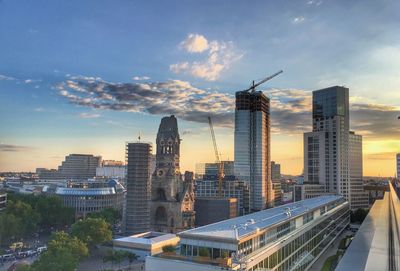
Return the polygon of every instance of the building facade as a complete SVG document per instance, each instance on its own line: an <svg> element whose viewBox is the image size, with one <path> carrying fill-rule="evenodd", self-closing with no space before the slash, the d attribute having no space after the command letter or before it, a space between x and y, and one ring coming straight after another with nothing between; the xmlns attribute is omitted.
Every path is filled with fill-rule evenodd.
<svg viewBox="0 0 400 271"><path fill-rule="evenodd" d="M74 179L83 180L96 177L96 168L100 166L101 162L101 156L97 156L81 154L71 154L66 156L64 161L62 163L58 168L58 173L60 178L67 179Z"/></svg>
<svg viewBox="0 0 400 271"><path fill-rule="evenodd" d="M225 176L224 180L222 184L222 196L226 198L237 198L237 211L238 215L242 215L250 213L250 188L248 182L237 180L236 181L235 176ZM195 188L195 193L196 197L203 197L214 198L218 196L218 181L216 176L212 177L207 177L203 179L196 181Z"/></svg>
<svg viewBox="0 0 400 271"><path fill-rule="evenodd" d="M181 141L178 130L177 119L173 116L162 118L159 128L156 141L157 146L156 155L156 166L152 178L151 213L151 226L152 230L162 232L176 232L194 227L195 220L194 203L194 186L193 181L183 181L180 169L180 145Z"/></svg>
<svg viewBox="0 0 400 271"><path fill-rule="evenodd" d="M109 180L105 182L71 182L65 187L57 187L54 194L61 198L63 205L75 209L75 218L85 218L88 214L102 211L102 210L110 208L114 209L122 213L125 197L126 190L117 180Z"/></svg>
<svg viewBox="0 0 400 271"><path fill-rule="evenodd" d="M280 182L281 178L281 165L273 161L271 161L271 176L272 182Z"/></svg>
<svg viewBox="0 0 400 271"><path fill-rule="evenodd" d="M179 271L190 270L194 271L237 270L255 271L270 270L284 271L289 270L298 271L307 270L336 239L349 223L349 204L340 196L322 196L320 197L265 210L179 233L180 241L180 251L175 255L167 255L163 254L146 258L146 271L153 271L163 270L168 271Z"/></svg>
<svg viewBox="0 0 400 271"><path fill-rule="evenodd" d="M400 179L400 154L399 152L396 156L396 168L397 178Z"/></svg>
<svg viewBox="0 0 400 271"><path fill-rule="evenodd" d="M126 234L134 234L150 231L150 211L151 189L151 170L152 146L150 143L140 142L126 143L127 174L126 181L127 187L126 204L124 214L124 226Z"/></svg>
<svg viewBox="0 0 400 271"><path fill-rule="evenodd" d="M352 209L363 207L368 200L367 194L363 193L362 178L362 144L361 137L349 131L349 89L344 87L335 86L329 88L318 90L313 92L313 100L312 123L313 131L304 134L304 184L315 185L323 185L326 193L343 195L349 202ZM353 194L354 201L351 200Z"/></svg>
<svg viewBox="0 0 400 271"><path fill-rule="evenodd" d="M237 215L237 198L233 198L213 197L215 198L207 197L196 197L194 208L196 213L195 223L196 227L198 227L218 222L224 220L236 217Z"/></svg>
<svg viewBox="0 0 400 271"><path fill-rule="evenodd" d="M259 91L254 92L240 91L236 93L235 123L234 146L234 168L235 176L239 179L249 183L250 191L250 203L252 211L262 210L268 207L272 206L272 189L271 176L270 153L270 103L269 98Z"/></svg>

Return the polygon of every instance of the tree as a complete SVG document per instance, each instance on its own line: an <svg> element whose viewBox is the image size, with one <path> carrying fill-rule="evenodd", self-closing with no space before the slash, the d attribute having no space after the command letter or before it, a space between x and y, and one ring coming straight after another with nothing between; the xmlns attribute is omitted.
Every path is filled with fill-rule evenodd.
<svg viewBox="0 0 400 271"><path fill-rule="evenodd" d="M84 242L90 247L94 247L98 244L112 240L112 233L110 229L109 225L104 219L94 218L88 218L85 220L81 220L73 224L71 231L72 235L75 236Z"/></svg>
<svg viewBox="0 0 400 271"><path fill-rule="evenodd" d="M35 209L41 214L42 219L41 226L45 228L55 227L59 227L64 225L68 225L72 223L74 219L74 211L72 208L64 207L60 198L56 196L39 196L37 200L35 205Z"/></svg>
<svg viewBox="0 0 400 271"><path fill-rule="evenodd" d="M354 220L360 223L361 224L364 220L366 217L368 213L368 211L364 209L361 208L357 209L354 213Z"/></svg>
<svg viewBox="0 0 400 271"><path fill-rule="evenodd" d="M19 219L14 215L13 214L9 214L4 212L5 213L0 214L0 245L5 245L9 244L10 241L16 238L20 238L22 235L22 226Z"/></svg>
<svg viewBox="0 0 400 271"><path fill-rule="evenodd" d="M114 209L110 208L107 208L99 212L94 213L90 213L88 216L88 218L101 218L111 225L115 224L116 222L122 218L120 212Z"/></svg>
<svg viewBox="0 0 400 271"><path fill-rule="evenodd" d="M139 257L139 256L131 252L127 251L125 251L125 254L128 259L129 263L129 270L131 269L131 265L133 262L134 261L138 259Z"/></svg>
<svg viewBox="0 0 400 271"><path fill-rule="evenodd" d="M29 268L23 271L39 271L50 270L71 271L75 270L80 260L88 255L88 249L85 243L84 243L76 237L72 237L64 232L58 232L53 234L51 239L48 244L48 249L46 252L42 253L38 260L33 263Z"/></svg>
<svg viewBox="0 0 400 271"><path fill-rule="evenodd" d="M57 232L53 234L52 239L48 244L48 250L53 251L57 251L64 248L70 251L74 257L80 260L83 258L88 256L89 252L87 247L85 243L76 237L73 237L66 233L62 231L61 232Z"/></svg>

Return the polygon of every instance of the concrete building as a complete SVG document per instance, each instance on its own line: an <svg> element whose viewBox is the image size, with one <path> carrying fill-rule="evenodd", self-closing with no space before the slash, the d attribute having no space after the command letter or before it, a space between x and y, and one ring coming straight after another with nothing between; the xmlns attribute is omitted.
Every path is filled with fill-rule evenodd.
<svg viewBox="0 0 400 271"><path fill-rule="evenodd" d="M248 271L261 270L289 270L298 271L307 270L311 266L342 232L349 223L349 204L340 196L324 196L269 209L178 233L180 240L180 251L176 254L163 254L146 257L146 271L188 271L244 270Z"/></svg>
<svg viewBox="0 0 400 271"><path fill-rule="evenodd" d="M281 180L281 165L272 161L271 162L271 170L272 182L280 182Z"/></svg>
<svg viewBox="0 0 400 271"><path fill-rule="evenodd" d="M250 213L250 190L248 182L241 181L235 179L235 176L225 176L224 180L222 184L222 196L226 198L237 198L237 214L242 215ZM196 181L195 188L195 193L196 197L207 197L214 198L218 196L218 181L216 176L212 177L206 177L203 179Z"/></svg>
<svg viewBox="0 0 400 271"><path fill-rule="evenodd" d="M350 131L349 134L349 153L348 151L349 159L350 191L349 202L352 209L357 209L361 208L365 209L369 208L369 198L368 193L364 191L363 178L363 168L362 145L362 136Z"/></svg>
<svg viewBox="0 0 400 271"><path fill-rule="evenodd" d="M71 154L66 156L64 161L62 163L58 168L58 173L60 178L65 179L70 179L85 180L96 176L96 168L100 166L101 162L101 156L97 156L81 154Z"/></svg>
<svg viewBox="0 0 400 271"><path fill-rule="evenodd" d="M367 195L362 190L362 144L361 137L349 131L349 89L344 87L336 86L319 90L313 92L313 102L312 123L313 131L304 134L304 185L319 185L324 186L325 193L329 193L343 195L349 202L352 209L363 208L368 200Z"/></svg>
<svg viewBox="0 0 400 271"><path fill-rule="evenodd" d="M123 206L125 199L125 189L117 180L109 180L106 182L71 182L65 187L57 187L54 194L61 198L64 206L70 207L74 209L76 218L85 218L88 214L102 211L103 210L109 208L115 209L121 212L123 211Z"/></svg>
<svg viewBox="0 0 400 271"><path fill-rule="evenodd" d="M294 202L301 201L305 199L308 199L318 197L325 194L330 194L326 192L325 185L317 184L304 184L302 185L294 185L293 188L293 198ZM330 193L332 194L334 194L335 193Z"/></svg>
<svg viewBox="0 0 400 271"><path fill-rule="evenodd" d="M7 192L5 191L0 190L0 211L6 208L7 202Z"/></svg>
<svg viewBox="0 0 400 271"><path fill-rule="evenodd" d="M282 204L282 196L281 183L279 182L272 182L273 196L273 205L274 207L278 206Z"/></svg>
<svg viewBox="0 0 400 271"><path fill-rule="evenodd" d="M396 165L397 171L396 169L397 174L397 178L400 179L400 154L399 152L396 156Z"/></svg>
<svg viewBox="0 0 400 271"><path fill-rule="evenodd" d="M400 210L399 187L393 183L389 183L389 192L385 193L384 198L380 200L376 200L362 224L353 240L350 244L335 270L339 271L356 270L364 270L373 271L377 270L384 271L400 270Z"/></svg>
<svg viewBox="0 0 400 271"><path fill-rule="evenodd" d="M220 197L222 198L217 197L213 198L207 197L199 198L201 197L196 197L194 208L196 213L195 223L196 227L202 226L228 219L233 218L237 216L237 198L226 198Z"/></svg>
<svg viewBox="0 0 400 271"><path fill-rule="evenodd" d="M126 143L127 174L126 179L127 186L126 205L124 213L124 226L126 234L133 234L147 232L150 230L150 211L151 189L151 170L152 146L150 143L140 142Z"/></svg>
<svg viewBox="0 0 400 271"><path fill-rule="evenodd" d="M122 165L104 165L100 167L97 167L96 170L96 177L111 178L125 179L126 175L126 166Z"/></svg>
<svg viewBox="0 0 400 271"><path fill-rule="evenodd" d="M146 256L150 256L159 254L163 252L163 247L167 246L171 246L176 247L179 241L179 237L174 234L167 233L153 232L146 232L126 237L114 239L113 242L113 250L122 250L131 252L139 256L138 260L145 260Z"/></svg>
<svg viewBox="0 0 400 271"><path fill-rule="evenodd" d="M36 168L36 174L37 174L39 179L48 180L54 180L61 179L61 175L60 175L58 170L56 169L38 168Z"/></svg>
<svg viewBox="0 0 400 271"><path fill-rule="evenodd" d="M196 163L195 168L195 178L196 180L205 178L206 177L218 176L218 173L219 167L218 163ZM224 175L229 176L234 176L234 162L232 161L221 161L223 164L224 171Z"/></svg>
<svg viewBox="0 0 400 271"><path fill-rule="evenodd" d="M151 214L151 229L160 232L177 232L194 227L195 218L194 205L194 185L192 180L182 180L182 176L180 172L180 145L181 141L178 130L177 119L173 116L162 118L157 135L156 142L157 146L156 155L156 167L152 177L152 183L151 206L150 210Z"/></svg>
<svg viewBox="0 0 400 271"><path fill-rule="evenodd" d="M273 205L272 200L272 191L270 159L270 103L269 98L260 91L251 92L245 91L238 91L236 95L235 122L234 147L234 168L235 176L240 180L248 182L250 187L250 205L252 211L262 210Z"/></svg>

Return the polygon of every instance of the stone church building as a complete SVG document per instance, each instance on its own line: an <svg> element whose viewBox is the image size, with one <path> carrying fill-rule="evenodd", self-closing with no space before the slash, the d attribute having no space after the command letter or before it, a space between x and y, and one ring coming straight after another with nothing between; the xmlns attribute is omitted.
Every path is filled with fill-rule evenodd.
<svg viewBox="0 0 400 271"><path fill-rule="evenodd" d="M194 227L195 218L194 205L194 185L192 180L183 180L180 170L180 144L181 140L178 131L177 119L173 116L162 118L159 128L156 141L157 148L156 151L156 166L152 178L152 186L151 212L151 229L154 231L169 232L174 233Z"/></svg>

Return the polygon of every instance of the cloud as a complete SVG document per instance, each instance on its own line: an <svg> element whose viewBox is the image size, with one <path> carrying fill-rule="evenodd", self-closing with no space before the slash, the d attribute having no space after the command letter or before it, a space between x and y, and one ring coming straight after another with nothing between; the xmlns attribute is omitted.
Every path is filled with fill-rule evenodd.
<svg viewBox="0 0 400 271"><path fill-rule="evenodd" d="M319 6L320 5L324 2L322 1L312 0L308 0L307 3L307 5Z"/></svg>
<svg viewBox="0 0 400 271"><path fill-rule="evenodd" d="M177 74L182 73L187 74L210 81L214 81L218 79L223 71L229 69L234 62L240 59L243 55L243 53L239 53L236 49L232 41L227 42L214 40L209 42L202 35L194 34L190 34L187 39L182 42L179 47L182 48L191 53L200 52L207 52L207 57L201 60L192 62L184 61L173 64L170 65L170 70Z"/></svg>
<svg viewBox="0 0 400 271"><path fill-rule="evenodd" d="M207 117L211 115L216 126L234 128L234 121L235 99L233 95L205 90L194 87L188 82L177 80L171 80L163 82L129 83L117 83L107 82L99 78L87 77L74 77L76 80L68 80L57 86L60 95L66 98L70 103L86 107L98 109L144 113L154 115L166 115L173 114L184 120L202 123L207 123ZM312 118L311 114L312 106L312 91L297 89L266 89L265 94L270 97L272 132L276 134L300 134L311 130ZM397 117L400 113L400 109L394 106L360 103L358 98L352 100L358 102L350 104L350 111L351 129L367 138L397 138L399 133L399 121Z"/></svg>
<svg viewBox="0 0 400 271"><path fill-rule="evenodd" d="M79 114L79 117L85 119L89 119L96 118L100 117L100 114L92 113L88 113L84 112L84 113Z"/></svg>
<svg viewBox="0 0 400 271"><path fill-rule="evenodd" d="M202 35L198 34L189 34L185 40L180 43L179 47L191 53L199 53L204 51L208 49L209 48L209 44L207 39Z"/></svg>
<svg viewBox="0 0 400 271"><path fill-rule="evenodd" d="M33 110L36 112L43 112L44 110L44 108L40 107L36 108Z"/></svg>
<svg viewBox="0 0 400 271"><path fill-rule="evenodd" d="M292 23L295 24L300 24L304 22L305 21L305 17L301 16L297 17L296 17L292 19Z"/></svg>
<svg viewBox="0 0 400 271"><path fill-rule="evenodd" d="M132 80L137 81L147 80L152 79L150 77L146 76L136 76L132 77Z"/></svg>
<svg viewBox="0 0 400 271"><path fill-rule="evenodd" d="M27 84L38 82L41 82L43 80L39 79L28 79L24 80L24 83Z"/></svg>
<svg viewBox="0 0 400 271"><path fill-rule="evenodd" d="M76 79L63 82L57 86L60 95L66 98L70 103L91 108L133 112L139 112L154 115L164 115L173 114L182 119L196 122L207 123L207 117L211 114L214 122L221 126L229 127L233 127L234 98L232 95L202 90L193 86L188 82L177 80L171 80L164 82L128 83L115 83L107 82L99 78L85 77L73 77Z"/></svg>
<svg viewBox="0 0 400 271"><path fill-rule="evenodd" d="M5 80L9 80L7 81L14 80L16 79L14 78L9 76L3 75L0 74L0 81Z"/></svg>
<svg viewBox="0 0 400 271"><path fill-rule="evenodd" d="M0 152L18 152L29 151L33 149L32 147L17 145L6 144L0 143Z"/></svg>

